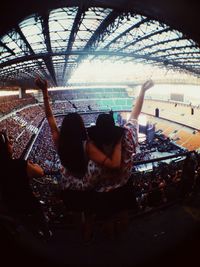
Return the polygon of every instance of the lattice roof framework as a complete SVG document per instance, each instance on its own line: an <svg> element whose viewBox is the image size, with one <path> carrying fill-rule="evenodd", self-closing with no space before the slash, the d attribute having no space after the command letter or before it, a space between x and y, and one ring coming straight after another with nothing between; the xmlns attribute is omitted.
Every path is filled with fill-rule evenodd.
<svg viewBox="0 0 200 267"><path fill-rule="evenodd" d="M24 19L10 31L0 37L0 72L1 86L17 85L27 87L33 87L34 77L39 76L48 80L51 86L65 86L75 70L88 58L92 61L99 59L103 60L110 60L124 62L141 62L147 64L153 64L162 67L166 67L170 69L191 73L199 78L200 74L200 49L197 43L186 35L162 22L153 19L146 16L127 11L120 11L115 9L98 7L70 6L61 8L53 9L34 14Z"/></svg>

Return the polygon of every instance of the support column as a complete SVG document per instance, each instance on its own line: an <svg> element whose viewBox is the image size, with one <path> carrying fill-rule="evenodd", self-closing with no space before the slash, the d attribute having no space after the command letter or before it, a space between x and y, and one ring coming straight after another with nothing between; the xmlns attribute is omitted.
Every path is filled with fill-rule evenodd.
<svg viewBox="0 0 200 267"><path fill-rule="evenodd" d="M26 89L22 87L20 88L19 89L19 98L22 98L20 99L25 98L26 94Z"/></svg>

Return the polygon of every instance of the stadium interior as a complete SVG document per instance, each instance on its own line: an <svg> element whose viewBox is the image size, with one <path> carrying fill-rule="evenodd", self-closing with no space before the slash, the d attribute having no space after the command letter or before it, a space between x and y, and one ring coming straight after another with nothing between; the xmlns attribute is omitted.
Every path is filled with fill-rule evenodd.
<svg viewBox="0 0 200 267"><path fill-rule="evenodd" d="M185 1L131 0L127 1L117 0L102 1L98 0L34 1L14 1L8 0L1 4L0 29L0 131L6 131L13 139L13 155L15 159L22 158L38 164L44 169L46 175L41 178L34 178L31 182L31 187L41 206L52 231L52 236L48 241L32 233L32 225L26 225L16 220L14 216L4 210L0 192L0 232L2 237L0 241L1 254L0 263L4 266L13 266L17 263L26 266L152 266L164 266L173 265L192 266L198 259L198 250L200 243L200 67L200 32L198 26L200 4L194 1ZM116 125L124 126L129 117L140 87L148 79L153 79L155 86L145 94L144 104L139 119L139 149L135 156L130 181L134 191L133 199L137 202L137 209L129 211L129 227L126 233L111 240L106 239L101 230L104 218L98 215L95 222L94 237L91 243L85 244L81 237L81 213L66 210L59 196L60 170L61 164L51 138L51 134L45 115L42 94L35 84L37 76L48 81L50 102L59 127L68 112L77 112L82 115L86 128L94 124L99 114L112 112ZM181 181L185 171L184 164L189 157L191 168L195 169L195 174L188 177L190 185L183 190Z"/></svg>

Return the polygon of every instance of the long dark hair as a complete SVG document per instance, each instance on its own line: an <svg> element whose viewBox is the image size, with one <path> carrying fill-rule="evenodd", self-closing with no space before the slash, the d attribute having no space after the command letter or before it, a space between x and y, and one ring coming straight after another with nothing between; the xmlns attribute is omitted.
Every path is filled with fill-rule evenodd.
<svg viewBox="0 0 200 267"><path fill-rule="evenodd" d="M8 142L9 142L6 132L0 132L0 161L4 160L8 160L12 158L11 157L8 147Z"/></svg>
<svg viewBox="0 0 200 267"><path fill-rule="evenodd" d="M82 177L85 173L87 168L87 160L85 156L83 145L83 141L86 140L87 136L85 127L83 121L81 117L78 113L68 113L63 120L61 128L60 133L58 148L58 154L60 158L62 165L74 175L78 177Z"/></svg>

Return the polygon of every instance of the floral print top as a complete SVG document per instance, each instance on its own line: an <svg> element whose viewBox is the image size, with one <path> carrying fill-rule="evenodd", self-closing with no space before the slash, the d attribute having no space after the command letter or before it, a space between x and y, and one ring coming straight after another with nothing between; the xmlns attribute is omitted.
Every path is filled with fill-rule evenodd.
<svg viewBox="0 0 200 267"><path fill-rule="evenodd" d="M88 165L88 169L84 177L80 178L75 177L68 172L63 166L61 169L61 175L62 173L61 183L62 189L68 189L72 190L83 191L92 189L98 192L108 192L113 190L126 184L131 174L133 166L133 156L136 150L138 139L138 121L133 119L128 121L124 127L125 131L122 141L122 159L121 166L120 170L112 170L101 166L93 161L89 160Z"/></svg>
<svg viewBox="0 0 200 267"><path fill-rule="evenodd" d="M98 192L108 192L113 190L126 184L131 174L133 166L133 157L136 150L137 145L138 141L138 125L137 120L129 120L125 126L125 132L124 136L122 140L122 157L121 166L120 170L112 170L107 168L103 168L103 167L91 161L89 161L89 166L88 171L89 169L89 175L91 179L97 179L97 181L94 189Z"/></svg>

